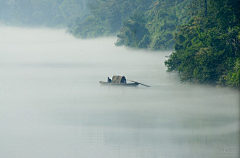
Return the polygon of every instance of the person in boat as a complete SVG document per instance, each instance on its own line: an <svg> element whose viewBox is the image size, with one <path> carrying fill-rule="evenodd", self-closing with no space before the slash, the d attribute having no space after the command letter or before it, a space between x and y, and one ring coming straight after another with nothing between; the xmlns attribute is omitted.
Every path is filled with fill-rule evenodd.
<svg viewBox="0 0 240 158"><path fill-rule="evenodd" d="M108 77L108 81L110 84L112 80Z"/></svg>
<svg viewBox="0 0 240 158"><path fill-rule="evenodd" d="M126 78L123 76L121 80L121 83L126 83Z"/></svg>

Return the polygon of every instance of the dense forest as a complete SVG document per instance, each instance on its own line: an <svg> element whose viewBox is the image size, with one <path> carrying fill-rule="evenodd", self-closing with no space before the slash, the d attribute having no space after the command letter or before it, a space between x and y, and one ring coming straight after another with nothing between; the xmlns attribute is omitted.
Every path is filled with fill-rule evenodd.
<svg viewBox="0 0 240 158"><path fill-rule="evenodd" d="M175 51L170 55L168 60L164 62L170 72L175 71L179 73L182 81L189 81L207 84L217 84L225 86L226 85L240 88L239 87L240 81L240 30L240 0L194 0L189 9L193 16L189 22L180 26L174 36L176 43L174 47Z"/></svg>
<svg viewBox="0 0 240 158"><path fill-rule="evenodd" d="M103 36L108 36L117 35L118 39L115 45L118 46L127 46L137 48L145 48L155 50L160 50L173 49L174 43L173 32L176 31L176 27L187 22L191 18L187 13L189 0L134 0L136 1L128 0L93 0L88 3L89 8L92 14L82 22L75 23L70 27L69 31L74 35L78 37L85 38Z"/></svg>
<svg viewBox="0 0 240 158"><path fill-rule="evenodd" d="M169 72L173 72L178 73L182 81L187 81L205 84L216 84L224 86L240 87L240 54L239 49L240 45L239 41L240 35L240 0L4 0L0 0L0 22L8 25L25 26L34 26L59 27L67 28L68 32L79 38L90 38L104 36L117 36L116 46L124 46L136 48L156 50L175 50L165 62Z"/></svg>

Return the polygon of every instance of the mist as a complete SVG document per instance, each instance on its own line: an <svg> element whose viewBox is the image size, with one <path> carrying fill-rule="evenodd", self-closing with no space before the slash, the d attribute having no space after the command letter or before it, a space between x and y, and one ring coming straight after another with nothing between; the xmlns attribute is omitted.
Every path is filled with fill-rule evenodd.
<svg viewBox="0 0 240 158"><path fill-rule="evenodd" d="M186 158L199 157L217 158L226 154L224 150L230 149L234 151L232 157L239 157L239 92L233 89L186 83L181 83L177 75L167 73L163 62L172 51L152 51L128 49L124 47L114 47L117 38L113 37L84 40L77 39L70 35L64 30L19 28L13 27L0 27L0 34L0 128L0 158L44 158L48 157L69 158L90 158L94 157L103 158L133 158L168 157L177 158L182 157ZM138 87L113 87L100 85L98 81L107 81L107 77L111 77L114 75L125 75L128 79L137 81L151 86L150 88L139 85Z"/></svg>

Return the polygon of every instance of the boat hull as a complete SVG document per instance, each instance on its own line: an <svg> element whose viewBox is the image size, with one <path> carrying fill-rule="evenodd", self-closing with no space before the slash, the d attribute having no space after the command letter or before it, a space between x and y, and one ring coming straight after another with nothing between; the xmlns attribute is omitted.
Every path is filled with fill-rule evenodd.
<svg viewBox="0 0 240 158"><path fill-rule="evenodd" d="M114 83L108 82L100 81L99 80L100 84L105 85L118 86L137 86L140 84L135 82L133 83Z"/></svg>

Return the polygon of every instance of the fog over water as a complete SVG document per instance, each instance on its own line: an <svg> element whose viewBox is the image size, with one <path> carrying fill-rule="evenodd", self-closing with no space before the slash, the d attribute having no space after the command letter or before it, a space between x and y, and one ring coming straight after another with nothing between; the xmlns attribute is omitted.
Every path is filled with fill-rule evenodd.
<svg viewBox="0 0 240 158"><path fill-rule="evenodd" d="M38 29L27 29L7 27L0 27L0 34L0 158L194 158L239 157L239 93L231 89L181 83L176 75L166 73L164 61L171 51L157 52L133 50L114 46L115 38L100 38L89 40L76 39L62 30ZM106 81L108 76L117 75L124 75L128 78L151 86L150 88L142 86L134 87L116 87L100 86L99 81ZM229 149L233 152L228 153Z"/></svg>

